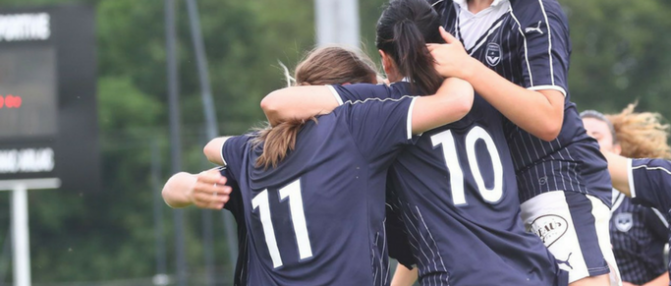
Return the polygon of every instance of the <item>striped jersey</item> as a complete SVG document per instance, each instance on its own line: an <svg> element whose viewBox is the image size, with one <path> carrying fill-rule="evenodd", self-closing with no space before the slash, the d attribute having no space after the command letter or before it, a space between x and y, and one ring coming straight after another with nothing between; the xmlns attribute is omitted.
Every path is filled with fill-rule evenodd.
<svg viewBox="0 0 671 286"><path fill-rule="evenodd" d="M553 257L537 236L526 232L519 217L520 208L514 171L501 122L503 116L481 97L476 95L471 112L461 120L424 133L415 144L404 149L390 168L388 189L393 199L391 206L399 212L419 272L419 280L422 285L566 285L557 281L563 275ZM409 82L400 82L389 85L356 84L332 87L336 98L341 103L361 101L370 98L398 98L412 93Z"/></svg>
<svg viewBox="0 0 671 286"><path fill-rule="evenodd" d="M556 90L565 94L565 102L563 124L559 136L550 142L544 141L528 133L506 119L504 125L518 180L520 200L523 202L541 193L560 190L589 194L599 198L607 205L611 206L611 185L606 162L599 150L598 143L586 134L575 105L570 100L567 78L571 48L567 19L556 0L495 0L490 7L474 15L468 11L466 0L430 0L434 7L441 15L444 28L463 42L470 55L511 82L531 90Z"/></svg>
<svg viewBox="0 0 671 286"><path fill-rule="evenodd" d="M239 136L228 139L223 145L222 156L227 167L227 177L239 186L239 200L231 201L242 214L247 234L245 277L247 285L389 285L389 268L384 224L385 210L385 188L388 168L405 145L412 144L410 113L414 97L405 97L397 100L373 101L357 104L345 104L329 114L318 117L318 122L308 121L298 133L295 148L274 168L256 167L256 162L263 150L263 145L254 144L252 136Z"/></svg>
<svg viewBox="0 0 671 286"><path fill-rule="evenodd" d="M668 238L668 223L666 215L655 209L632 203L631 199L619 192L615 191L610 224L610 234L613 251L623 281L629 282L638 285L642 285L658 277L667 271L664 259L664 248Z"/></svg>
<svg viewBox="0 0 671 286"><path fill-rule="evenodd" d="M640 204L657 209L671 215L671 162L663 159L630 159L628 163L629 186L633 203ZM671 270L671 260L668 266L667 270ZM671 238L668 239L671 243Z"/></svg>

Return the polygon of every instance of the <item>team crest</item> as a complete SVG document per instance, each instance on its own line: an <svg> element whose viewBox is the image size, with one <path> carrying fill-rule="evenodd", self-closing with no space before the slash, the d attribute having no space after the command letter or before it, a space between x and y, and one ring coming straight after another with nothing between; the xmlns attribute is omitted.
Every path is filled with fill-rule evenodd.
<svg viewBox="0 0 671 286"><path fill-rule="evenodd" d="M566 220L560 216L556 215L546 215L536 218L528 227L528 231L533 233L540 237L544 244L548 247L554 243L566 233L568 229L568 224Z"/></svg>
<svg viewBox="0 0 671 286"><path fill-rule="evenodd" d="M621 232L628 232L633 226L633 217L631 213L618 213L615 218L615 224L617 229Z"/></svg>
<svg viewBox="0 0 671 286"><path fill-rule="evenodd" d="M502 52L500 46L496 43L491 42L487 44L486 55L486 62L491 66L496 66L501 60Z"/></svg>

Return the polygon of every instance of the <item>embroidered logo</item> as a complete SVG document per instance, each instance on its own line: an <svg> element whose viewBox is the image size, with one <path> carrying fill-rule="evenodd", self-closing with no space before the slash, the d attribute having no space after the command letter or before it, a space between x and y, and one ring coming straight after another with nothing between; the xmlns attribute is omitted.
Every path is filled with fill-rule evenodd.
<svg viewBox="0 0 671 286"><path fill-rule="evenodd" d="M502 53L500 46L496 43L491 43L491 42L487 44L486 55L486 62L491 66L495 66L500 62Z"/></svg>
<svg viewBox="0 0 671 286"><path fill-rule="evenodd" d="M541 35L544 34L542 30L541 29L541 21L539 21L537 27L529 27L525 28L525 33L529 33L535 31L539 32Z"/></svg>
<svg viewBox="0 0 671 286"><path fill-rule="evenodd" d="M624 213L619 213L615 216L615 220L616 228L621 232L628 232L633 226L633 218L632 214L627 212L622 212Z"/></svg>
<svg viewBox="0 0 671 286"><path fill-rule="evenodd" d="M540 216L533 221L529 227L528 231L533 233L540 237L544 244L549 247L566 233L568 229L568 224L566 220L562 217L557 215L550 214L548 215Z"/></svg>

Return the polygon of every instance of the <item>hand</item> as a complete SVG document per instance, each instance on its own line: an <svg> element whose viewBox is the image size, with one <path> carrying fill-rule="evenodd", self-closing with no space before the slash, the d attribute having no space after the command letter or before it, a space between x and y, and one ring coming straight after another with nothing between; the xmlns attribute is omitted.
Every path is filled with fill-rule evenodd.
<svg viewBox="0 0 671 286"><path fill-rule="evenodd" d="M229 196L232 189L230 186L226 186L226 177L222 176L217 169L214 169L202 172L196 176L198 178L190 190L188 197L193 204L200 208L217 210L222 209L225 203L229 200Z"/></svg>
<svg viewBox="0 0 671 286"><path fill-rule="evenodd" d="M434 67L443 77L457 77L466 80L465 77L469 76L470 68L469 70L470 64L473 59L467 54L461 42L450 34L442 27L439 27L441 35L446 42L446 44L427 44L427 47L433 57L435 62Z"/></svg>

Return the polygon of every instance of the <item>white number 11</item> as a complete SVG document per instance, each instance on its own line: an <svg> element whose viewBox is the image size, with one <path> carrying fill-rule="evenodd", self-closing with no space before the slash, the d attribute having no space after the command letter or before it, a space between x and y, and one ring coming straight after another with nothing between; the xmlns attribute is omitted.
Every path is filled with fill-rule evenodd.
<svg viewBox="0 0 671 286"><path fill-rule="evenodd" d="M298 247L300 259L305 259L313 256L307 228L299 179L280 189L279 191L280 203L288 198L291 216ZM259 213L267 246L275 269L283 265L279 251L271 218L269 198L267 189L261 192L251 200L253 209L259 208Z"/></svg>

